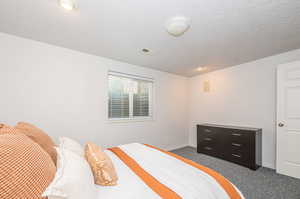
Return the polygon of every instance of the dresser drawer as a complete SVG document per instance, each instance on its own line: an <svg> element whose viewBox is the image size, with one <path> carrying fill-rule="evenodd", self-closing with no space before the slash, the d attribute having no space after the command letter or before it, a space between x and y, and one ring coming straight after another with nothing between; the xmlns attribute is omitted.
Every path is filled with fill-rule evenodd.
<svg viewBox="0 0 300 199"><path fill-rule="evenodd" d="M199 135L198 138L198 143L202 143L200 144L205 143L209 143L207 144L212 143L214 144L217 143L217 138L212 136L206 135Z"/></svg>
<svg viewBox="0 0 300 199"><path fill-rule="evenodd" d="M244 147L248 147L250 143L251 135L247 133L237 130L231 130L227 132L228 134L228 141L230 144L234 143L242 145Z"/></svg>
<svg viewBox="0 0 300 199"><path fill-rule="evenodd" d="M197 150L200 153L204 153L204 154L217 156L218 154L218 147L217 143L205 142L201 142L203 143L198 143Z"/></svg>
<svg viewBox="0 0 300 199"><path fill-rule="evenodd" d="M231 149L232 150L242 152L249 152L250 150L250 145L249 141L247 142L242 142L238 140L229 140L231 141L227 142L227 147Z"/></svg>
<svg viewBox="0 0 300 199"><path fill-rule="evenodd" d="M203 137L207 137L212 138L217 136L217 130L216 128L206 127L198 127L198 134L199 136L205 138Z"/></svg>
<svg viewBox="0 0 300 199"><path fill-rule="evenodd" d="M226 155L226 158L230 161L244 165L249 165L250 161L250 157L249 152L245 151L235 150L236 149L232 149L228 151Z"/></svg>

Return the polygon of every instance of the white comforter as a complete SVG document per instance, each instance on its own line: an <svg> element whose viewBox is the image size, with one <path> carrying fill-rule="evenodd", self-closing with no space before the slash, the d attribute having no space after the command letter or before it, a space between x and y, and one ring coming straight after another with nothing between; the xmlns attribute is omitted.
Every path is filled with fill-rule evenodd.
<svg viewBox="0 0 300 199"><path fill-rule="evenodd" d="M141 144L135 143L126 145L119 146L124 152L132 158L146 171L163 184L175 192L184 199L231 199L226 192L218 183L214 178L204 172L169 155ZM112 152L108 150L104 151L110 156L118 173L119 179L117 186L109 187L97 186L98 189L99 199L160 199L161 197L150 188L124 163ZM237 190L241 194L241 198L243 198L242 194Z"/></svg>

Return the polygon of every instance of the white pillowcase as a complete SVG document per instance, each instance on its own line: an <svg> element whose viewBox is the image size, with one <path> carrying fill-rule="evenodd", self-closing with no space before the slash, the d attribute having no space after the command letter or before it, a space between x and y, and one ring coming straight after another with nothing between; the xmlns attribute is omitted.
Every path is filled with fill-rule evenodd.
<svg viewBox="0 0 300 199"><path fill-rule="evenodd" d="M94 180L92 172L89 165L84 157L79 156L71 151L63 148L56 148L58 155L58 166L56 174L53 180L42 195L44 197L48 197L48 199L86 199L84 198L93 199L97 199L97 194L96 185L94 184Z"/></svg>
<svg viewBox="0 0 300 199"><path fill-rule="evenodd" d="M76 141L70 138L66 137L60 137L59 140L59 148L67 149L83 157L84 157L84 148Z"/></svg>

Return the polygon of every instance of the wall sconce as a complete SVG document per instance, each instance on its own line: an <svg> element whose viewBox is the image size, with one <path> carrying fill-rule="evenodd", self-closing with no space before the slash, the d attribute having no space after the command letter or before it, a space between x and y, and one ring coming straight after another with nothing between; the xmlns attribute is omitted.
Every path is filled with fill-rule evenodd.
<svg viewBox="0 0 300 199"><path fill-rule="evenodd" d="M203 91L206 92L210 92L210 82L208 81L204 81L203 86Z"/></svg>

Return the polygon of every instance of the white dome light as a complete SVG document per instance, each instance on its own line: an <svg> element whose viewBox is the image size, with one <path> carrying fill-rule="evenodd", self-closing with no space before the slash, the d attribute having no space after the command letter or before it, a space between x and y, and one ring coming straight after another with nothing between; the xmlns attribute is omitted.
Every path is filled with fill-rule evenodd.
<svg viewBox="0 0 300 199"><path fill-rule="evenodd" d="M74 0L59 0L59 5L60 3L61 7L65 8L67 10L71 10L75 9L75 4Z"/></svg>
<svg viewBox="0 0 300 199"><path fill-rule="evenodd" d="M178 17L174 17L168 20L166 24L166 28L169 34L170 34L176 37L183 35L190 27L190 20L183 16L176 16Z"/></svg>

